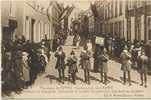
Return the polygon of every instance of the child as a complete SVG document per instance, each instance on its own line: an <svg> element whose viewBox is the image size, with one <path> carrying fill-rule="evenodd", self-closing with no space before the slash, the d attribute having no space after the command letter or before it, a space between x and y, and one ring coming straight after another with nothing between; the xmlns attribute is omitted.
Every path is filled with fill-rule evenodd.
<svg viewBox="0 0 151 100"><path fill-rule="evenodd" d="M65 70L65 52L64 52L62 47L60 46L57 51L56 50L55 56L57 59L56 66L54 67L58 70L59 74L59 77L60 83L61 81L64 85L65 76L65 72L64 74Z"/></svg>

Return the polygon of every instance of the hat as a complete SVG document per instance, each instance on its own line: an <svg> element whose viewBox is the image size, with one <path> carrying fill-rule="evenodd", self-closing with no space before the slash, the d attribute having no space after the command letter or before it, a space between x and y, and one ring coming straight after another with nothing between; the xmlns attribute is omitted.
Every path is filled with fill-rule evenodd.
<svg viewBox="0 0 151 100"><path fill-rule="evenodd" d="M44 48L46 47L42 44L41 47Z"/></svg>
<svg viewBox="0 0 151 100"><path fill-rule="evenodd" d="M58 50L62 50L63 49L61 45L60 47L59 45Z"/></svg>
<svg viewBox="0 0 151 100"><path fill-rule="evenodd" d="M28 56L28 53L26 52L22 52L22 56Z"/></svg>
<svg viewBox="0 0 151 100"><path fill-rule="evenodd" d="M11 52L6 52L5 55L7 56L11 56Z"/></svg>
<svg viewBox="0 0 151 100"><path fill-rule="evenodd" d="M129 52L125 49L122 51L125 53Z"/></svg>
<svg viewBox="0 0 151 100"><path fill-rule="evenodd" d="M6 58L9 59L7 58L11 59L12 57L12 56L11 52L6 52L5 55Z"/></svg>
<svg viewBox="0 0 151 100"><path fill-rule="evenodd" d="M45 53L44 52L44 50L42 49L38 49L37 52L41 54Z"/></svg>
<svg viewBox="0 0 151 100"><path fill-rule="evenodd" d="M124 50L128 50L128 47L126 46L125 45Z"/></svg>
<svg viewBox="0 0 151 100"><path fill-rule="evenodd" d="M16 54L17 59L19 56L19 58L22 57L22 51L17 51Z"/></svg>
<svg viewBox="0 0 151 100"><path fill-rule="evenodd" d="M75 52L73 51L72 50L70 54L72 55L75 55Z"/></svg>
<svg viewBox="0 0 151 100"><path fill-rule="evenodd" d="M44 54L45 53L43 49L41 49L41 54Z"/></svg>
<svg viewBox="0 0 151 100"><path fill-rule="evenodd" d="M103 49L104 53L108 53L107 52L106 48Z"/></svg>

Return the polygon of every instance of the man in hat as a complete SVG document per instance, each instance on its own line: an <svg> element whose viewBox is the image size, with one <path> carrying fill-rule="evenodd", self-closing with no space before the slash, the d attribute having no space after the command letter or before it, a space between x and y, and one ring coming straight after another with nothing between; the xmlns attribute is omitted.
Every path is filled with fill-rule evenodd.
<svg viewBox="0 0 151 100"><path fill-rule="evenodd" d="M126 76L128 73L128 80L130 87L131 85L131 78L130 74L131 70L131 60L130 62L131 56L129 52L128 53L128 49L129 48L125 47L121 54L120 59L121 57L122 64L121 69L123 72L123 76L124 80L123 78L124 82L124 86L126 83Z"/></svg>
<svg viewBox="0 0 151 100"><path fill-rule="evenodd" d="M64 84L64 80L65 76L64 74L65 66L65 54L62 47L60 46L57 51L56 50L55 56L57 59L56 67L54 68L58 69L59 74L59 78L62 83Z"/></svg>
<svg viewBox="0 0 151 100"><path fill-rule="evenodd" d="M88 50L92 55L93 53L93 47L92 43L90 39L88 39L86 45L88 49ZM90 59L90 61L91 67L93 66L93 62L94 60L92 56ZM92 68L90 68L92 69L94 68Z"/></svg>
<svg viewBox="0 0 151 100"><path fill-rule="evenodd" d="M72 79L73 84L76 84L76 74L78 70L77 67L77 57L75 56L75 52L72 50L68 59L67 60L67 64L69 67L68 74L69 72L69 81L71 77Z"/></svg>
<svg viewBox="0 0 151 100"><path fill-rule="evenodd" d="M91 63L90 65L91 52L90 53L86 46L82 47L85 49L81 52L80 56L81 58L80 66L81 65L84 71L85 82L89 84L90 84L90 77Z"/></svg>
<svg viewBox="0 0 151 100"><path fill-rule="evenodd" d="M100 60L99 64L100 68L101 81L103 82L103 78L104 80L104 84L107 85L107 81L108 79L107 75L108 71L108 61L109 59L106 49L104 49L102 54L101 52L100 55L98 57Z"/></svg>
<svg viewBox="0 0 151 100"><path fill-rule="evenodd" d="M37 76L39 69L37 68L40 64L36 50L32 48L31 52L29 56L29 60L30 72L30 85L31 85L36 81L34 80L38 77Z"/></svg>
<svg viewBox="0 0 151 100"><path fill-rule="evenodd" d="M45 69L48 62L47 57L44 53L44 50L43 49L39 49L38 52L38 60L40 65L39 66L39 71L40 73L45 72Z"/></svg>
<svg viewBox="0 0 151 100"><path fill-rule="evenodd" d="M139 42L136 42L132 51L133 57L133 64L134 68L138 69L139 64L138 60L138 56L139 56L141 51L141 47Z"/></svg>
<svg viewBox="0 0 151 100"><path fill-rule="evenodd" d="M90 39L88 39L86 45L89 51L92 52L92 43Z"/></svg>
<svg viewBox="0 0 151 100"><path fill-rule="evenodd" d="M145 86L146 88L147 86L147 76L148 64L149 60L147 56L145 55L145 51L143 50L142 49L141 54L138 58L139 64L140 64L139 69L141 82L141 86L143 86L145 82Z"/></svg>

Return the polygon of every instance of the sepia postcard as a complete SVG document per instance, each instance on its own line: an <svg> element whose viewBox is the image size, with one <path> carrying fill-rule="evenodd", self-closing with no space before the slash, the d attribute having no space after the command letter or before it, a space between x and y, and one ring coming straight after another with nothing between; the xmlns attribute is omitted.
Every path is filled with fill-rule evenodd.
<svg viewBox="0 0 151 100"><path fill-rule="evenodd" d="M151 0L0 0L1 22L1 45L1 98L4 100L23 100L21 99L27 100L32 99L36 100L61 99L147 99L151 99Z"/></svg>

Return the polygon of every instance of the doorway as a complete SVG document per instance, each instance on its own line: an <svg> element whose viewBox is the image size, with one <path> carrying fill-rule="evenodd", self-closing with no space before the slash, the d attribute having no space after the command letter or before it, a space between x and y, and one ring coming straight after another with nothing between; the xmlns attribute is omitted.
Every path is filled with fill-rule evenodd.
<svg viewBox="0 0 151 100"><path fill-rule="evenodd" d="M34 39L34 29L35 19L31 19L31 40L33 43Z"/></svg>

